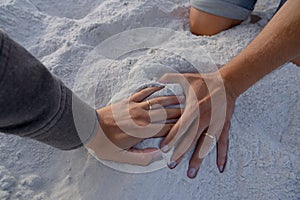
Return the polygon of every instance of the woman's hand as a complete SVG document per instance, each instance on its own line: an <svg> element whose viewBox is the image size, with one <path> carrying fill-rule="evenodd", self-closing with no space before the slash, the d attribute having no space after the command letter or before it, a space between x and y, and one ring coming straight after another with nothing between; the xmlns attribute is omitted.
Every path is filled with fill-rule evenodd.
<svg viewBox="0 0 300 200"><path fill-rule="evenodd" d="M177 122L161 145L162 150L167 151L183 136L172 157L170 167L173 168L179 163L182 157L193 145L197 143L196 149L190 161L189 165L188 176L192 178L196 176L198 170L206 151L212 143L209 140L211 136L218 138L217 151L217 164L221 173L223 171L226 163L228 140L228 132L236 98L263 77L273 71L286 62L291 60L296 59L300 56L300 37L300 28L299 24L300 20L300 12L298 11L300 6L300 1L287 1L271 20L258 36L237 56L223 67L217 72L210 74L186 74L182 75L176 74L166 74L161 78L161 82L166 83L180 83L184 90L186 97L186 107L181 117ZM206 133L202 134L207 127Z"/></svg>
<svg viewBox="0 0 300 200"><path fill-rule="evenodd" d="M186 106L182 115L161 144L162 151L166 152L177 143L175 150L172 156L169 166L172 169L176 167L186 153L196 144L196 148L190 160L187 173L188 177L195 178L203 159L208 153L214 139L214 137L217 141L217 165L220 172L223 172L227 160L228 134L230 124L230 120L232 116L236 99L237 98L223 80L218 72L209 74L165 74L159 81L163 83L179 83L182 87L186 96Z"/></svg>
<svg viewBox="0 0 300 200"><path fill-rule="evenodd" d="M98 132L92 141L87 144L87 147L93 151L99 159L109 160L121 163L127 163L145 166L150 164L151 162L162 159L160 150L155 148L150 148L139 150L132 147L147 138L162 137L168 133L174 124L165 124L168 119L178 119L181 115L182 110L178 108L164 108L167 106L180 104L184 102L184 97L171 96L154 98L148 101L142 101L152 94L162 89L164 87L150 87L152 88L147 88L133 95L129 98L118 103L97 110L100 127Z"/></svg>

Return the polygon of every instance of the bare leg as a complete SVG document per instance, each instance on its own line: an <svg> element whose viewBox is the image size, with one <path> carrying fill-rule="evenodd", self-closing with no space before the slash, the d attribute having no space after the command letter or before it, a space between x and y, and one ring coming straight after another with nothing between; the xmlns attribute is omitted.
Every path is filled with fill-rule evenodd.
<svg viewBox="0 0 300 200"><path fill-rule="evenodd" d="M233 26L240 24L243 21L239 20L236 20L218 16L201 11L191 7L190 12L190 30L193 34L198 35L213 35L230 28Z"/></svg>
<svg viewBox="0 0 300 200"><path fill-rule="evenodd" d="M300 67L300 57L298 57L295 59L291 61L299 67Z"/></svg>

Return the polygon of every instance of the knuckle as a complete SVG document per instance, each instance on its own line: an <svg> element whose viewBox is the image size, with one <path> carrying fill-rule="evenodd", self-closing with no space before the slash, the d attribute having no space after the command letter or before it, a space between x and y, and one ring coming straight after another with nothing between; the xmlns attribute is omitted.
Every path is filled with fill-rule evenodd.
<svg viewBox="0 0 300 200"><path fill-rule="evenodd" d="M149 100L150 101L152 106L155 104L159 103L159 102L158 98L154 98Z"/></svg>
<svg viewBox="0 0 300 200"><path fill-rule="evenodd" d="M139 117L135 119L133 120L135 120L137 125L144 127L150 124L151 123L151 119L148 117L143 118Z"/></svg>
<svg viewBox="0 0 300 200"><path fill-rule="evenodd" d="M139 113L132 113L131 115L132 119L136 120L140 118L139 115Z"/></svg>
<svg viewBox="0 0 300 200"><path fill-rule="evenodd" d="M133 102L135 98L135 95L133 95L129 97L129 102Z"/></svg>
<svg viewBox="0 0 300 200"><path fill-rule="evenodd" d="M144 120L137 121L139 122L137 124L140 126L144 127L148 125L149 125L150 121L149 123L150 120L146 119Z"/></svg>
<svg viewBox="0 0 300 200"><path fill-rule="evenodd" d="M129 111L131 116L133 117L131 118L137 119L141 117L142 117L142 111L139 107L135 106L133 106L129 109L131 110Z"/></svg>
<svg viewBox="0 0 300 200"><path fill-rule="evenodd" d="M144 113L140 112L136 112L135 115L134 115L136 119L143 119L144 117Z"/></svg>

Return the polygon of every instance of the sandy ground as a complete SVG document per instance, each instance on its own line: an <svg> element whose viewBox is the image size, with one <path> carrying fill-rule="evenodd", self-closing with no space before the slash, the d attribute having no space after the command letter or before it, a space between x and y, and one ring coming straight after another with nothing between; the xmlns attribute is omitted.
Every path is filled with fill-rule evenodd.
<svg viewBox="0 0 300 200"><path fill-rule="evenodd" d="M300 163L299 159L300 133L300 105L299 101L300 89L300 69L289 63L266 77L240 97L237 103L230 132L229 160L224 174L219 174L215 164L215 149L211 152L205 160L196 179L192 181L185 177L189 153L174 172L166 168L154 172L143 174L130 174L114 170L101 164L83 148L70 152L63 152L33 141L0 134L0 200L33 199L115 200L120 199L128 200L153 199L266 199L300 199ZM211 56L212 62L218 66L223 65L240 52L260 31L275 11L278 1L259 1L255 13L263 19L254 24L246 23L212 37L195 37L188 32L188 1L170 0L163 1L151 0L86 0L82 1L68 0L61 1L47 0L1 0L0 5L0 27L43 62L47 68L72 88L76 80L77 73L84 59L98 44L113 35L123 31L143 27L163 27L179 31L181 34L175 37L172 43L177 55L168 52L156 51L147 51L135 57L131 55L113 62L108 66L101 66L96 70L99 75L98 86L101 91L97 97L98 101L97 106L105 106L113 96L121 98L125 95L121 86L127 82L134 88L144 81L152 81L151 76L158 76L165 70L153 64L154 75L146 73L153 63L170 66L179 71L186 71L189 66L179 55L187 49L194 49L201 47ZM84 88L92 88L94 83L88 77L79 84L78 94L90 98L84 92ZM133 75L137 80L128 79L128 74Z"/></svg>

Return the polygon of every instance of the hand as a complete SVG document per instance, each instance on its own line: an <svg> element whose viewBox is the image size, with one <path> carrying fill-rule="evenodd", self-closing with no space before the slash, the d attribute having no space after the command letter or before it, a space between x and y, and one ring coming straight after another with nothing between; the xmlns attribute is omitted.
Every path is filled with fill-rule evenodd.
<svg viewBox="0 0 300 200"><path fill-rule="evenodd" d="M163 83L179 83L182 87L186 96L186 106L182 115L175 125L172 128L166 138L162 141L161 146L162 151L166 152L179 141L172 156L169 166L172 169L176 167L186 153L196 144L196 148L190 160L187 173L188 177L192 178L196 177L197 173L202 162L212 145L213 137L215 137L217 141L217 165L220 172L223 173L227 159L228 137L230 122L234 109L235 102L237 98L223 80L219 73L215 72L210 74L165 74L159 81Z"/></svg>
<svg viewBox="0 0 300 200"><path fill-rule="evenodd" d="M152 162L162 158L160 150L156 148L149 148L140 150L132 148L146 138L157 137L163 137L168 133L174 124L165 124L165 121L169 119L177 119L180 117L182 110L178 108L163 108L172 105L176 105L184 102L184 97L177 98L176 96L160 97L154 98L150 100L150 104L142 100L161 89L164 87L150 87L152 88L147 88L133 95L129 98L118 103L97 110L100 127L98 132L91 142L87 143L87 147L93 151L99 159L114 161L116 162L134 164L144 166L148 165Z"/></svg>

